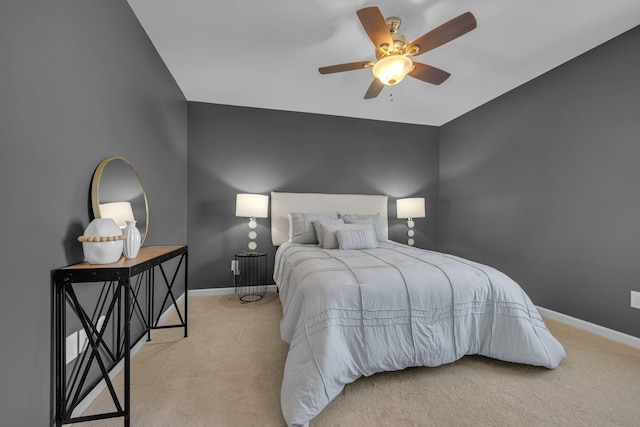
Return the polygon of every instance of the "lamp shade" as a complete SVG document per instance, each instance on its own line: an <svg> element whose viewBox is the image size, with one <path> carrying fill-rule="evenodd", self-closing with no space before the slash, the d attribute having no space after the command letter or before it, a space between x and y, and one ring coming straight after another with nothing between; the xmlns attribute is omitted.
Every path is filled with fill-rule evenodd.
<svg viewBox="0 0 640 427"><path fill-rule="evenodd" d="M381 82L386 85L394 85L400 82L413 68L413 63L409 58L403 55L392 55L380 59L374 66L372 70L375 77Z"/></svg>
<svg viewBox="0 0 640 427"><path fill-rule="evenodd" d="M425 211L425 198L407 198L403 199L399 199L396 201L397 207L397 218L421 218L426 216Z"/></svg>
<svg viewBox="0 0 640 427"><path fill-rule="evenodd" d="M240 217L259 218L266 218L268 215L268 205L269 197L265 195L253 194L237 194L236 201L236 216Z"/></svg>
<svg viewBox="0 0 640 427"><path fill-rule="evenodd" d="M100 216L102 218L112 218L117 225L122 229L126 227L126 221L131 221L135 220L131 204L130 202L112 202L112 203L99 204Z"/></svg>

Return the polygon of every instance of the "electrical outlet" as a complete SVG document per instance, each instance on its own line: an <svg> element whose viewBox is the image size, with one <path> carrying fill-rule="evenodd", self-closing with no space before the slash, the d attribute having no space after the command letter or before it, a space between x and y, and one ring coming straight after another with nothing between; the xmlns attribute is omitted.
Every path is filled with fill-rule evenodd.
<svg viewBox="0 0 640 427"><path fill-rule="evenodd" d="M74 332L66 337L66 354L65 359L67 364L74 360L78 355L78 332Z"/></svg>
<svg viewBox="0 0 640 427"><path fill-rule="evenodd" d="M103 316L100 316L96 324L96 328L99 333L103 328L106 316L105 315L101 315Z"/></svg>
<svg viewBox="0 0 640 427"><path fill-rule="evenodd" d="M78 353L81 353L85 351L88 345L88 341L87 334L85 330L86 329L82 329L78 331Z"/></svg>
<svg viewBox="0 0 640 427"><path fill-rule="evenodd" d="M631 299L630 304L632 308L640 309L640 292L636 291L631 291Z"/></svg>
<svg viewBox="0 0 640 427"><path fill-rule="evenodd" d="M237 260L232 260L231 263L231 271L232 271L234 275L239 275L238 262Z"/></svg>

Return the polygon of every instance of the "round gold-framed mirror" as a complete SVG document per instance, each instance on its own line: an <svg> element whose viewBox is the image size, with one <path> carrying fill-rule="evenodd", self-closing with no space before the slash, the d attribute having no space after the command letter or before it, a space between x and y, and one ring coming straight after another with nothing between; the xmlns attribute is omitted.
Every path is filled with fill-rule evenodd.
<svg viewBox="0 0 640 427"><path fill-rule="evenodd" d="M126 225L124 221L134 219L141 236L141 244L143 244L147 236L149 220L147 197L138 173L130 162L122 157L113 156L106 158L99 163L93 175L91 186L91 200L93 214L95 218L113 217L115 222L123 229Z"/></svg>

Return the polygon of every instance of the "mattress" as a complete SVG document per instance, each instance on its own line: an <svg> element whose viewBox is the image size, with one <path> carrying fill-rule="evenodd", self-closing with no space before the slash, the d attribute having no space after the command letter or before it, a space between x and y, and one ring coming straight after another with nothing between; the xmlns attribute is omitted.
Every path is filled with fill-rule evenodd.
<svg viewBox="0 0 640 427"><path fill-rule="evenodd" d="M285 366L281 394L282 411L288 426L304 426L341 392L346 384L378 372L399 370L415 366L436 366L456 361L466 355L477 354L505 361L556 368L566 355L563 347L551 334L530 299L518 284L496 269L455 256L384 241L377 248L365 250L326 250L314 245L285 243L277 249L274 270L274 278L282 305L281 338L290 345Z"/></svg>

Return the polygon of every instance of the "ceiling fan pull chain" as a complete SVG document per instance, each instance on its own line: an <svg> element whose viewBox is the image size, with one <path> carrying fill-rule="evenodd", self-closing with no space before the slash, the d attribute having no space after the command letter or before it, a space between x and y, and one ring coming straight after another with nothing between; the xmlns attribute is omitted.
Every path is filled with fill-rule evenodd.
<svg viewBox="0 0 640 427"><path fill-rule="evenodd" d="M390 97L390 102L394 102L394 99L392 90L390 88L390 93L389 91Z"/></svg>

